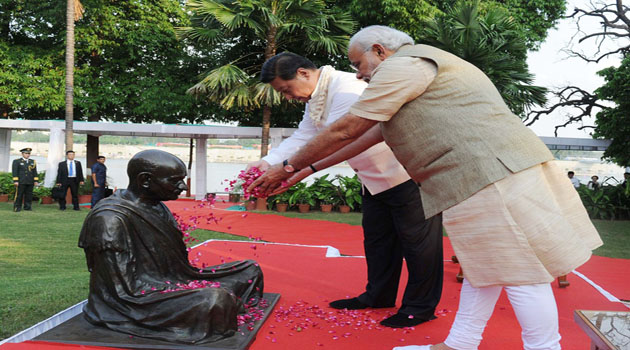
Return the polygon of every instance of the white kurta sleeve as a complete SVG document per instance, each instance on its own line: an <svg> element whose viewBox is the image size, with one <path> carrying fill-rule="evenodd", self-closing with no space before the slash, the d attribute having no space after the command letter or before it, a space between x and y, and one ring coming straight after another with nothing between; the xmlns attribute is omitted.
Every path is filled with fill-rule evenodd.
<svg viewBox="0 0 630 350"><path fill-rule="evenodd" d="M262 158L265 161L271 165L277 164L287 159L296 152L311 139L317 134L318 130L312 122L308 113L308 105L306 105L304 116L297 129L291 136L281 142L279 146L271 149L268 155Z"/></svg>

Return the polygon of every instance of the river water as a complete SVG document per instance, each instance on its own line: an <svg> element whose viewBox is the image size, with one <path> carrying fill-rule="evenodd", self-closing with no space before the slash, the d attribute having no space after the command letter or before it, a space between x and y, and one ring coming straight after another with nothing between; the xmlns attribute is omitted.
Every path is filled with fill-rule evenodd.
<svg viewBox="0 0 630 350"><path fill-rule="evenodd" d="M207 162L207 185L206 192L213 192L218 193L225 192L225 188L229 186L225 180L229 181L235 179L241 170L245 169L247 163L235 163ZM107 159L105 164L107 167L107 175L109 187L126 188L128 184L128 177L126 171L128 159ZM326 174L331 174L329 178L337 174L348 176L353 176L354 172L349 166L342 164L331 168L320 171L316 174L308 177L304 180L311 183L315 177L320 177ZM31 158L36 160L38 167L38 172L45 171L47 166L47 158L39 156L32 156ZM191 182L192 186L191 193L195 193L195 169L196 163L193 162L191 173L192 175ZM85 169L86 159L78 157L75 159L80 161L84 168L84 174L86 173ZM11 156L11 161L18 156Z"/></svg>
<svg viewBox="0 0 630 350"><path fill-rule="evenodd" d="M586 158L580 159L568 158L556 160L565 171L573 171L582 184L587 184L592 175L598 175L600 183L614 185L623 180L624 169L614 164L605 163L596 158ZM236 178L240 171L244 169L247 163L207 162L207 185L206 192L223 193L228 185L225 180L232 180ZM126 188L128 184L126 170L128 159L107 158L106 162L109 187ZM315 177L320 177L326 174L331 174L329 178L335 175L353 176L354 172L345 162L339 165L319 172L306 178L305 181L309 183L313 181ZM37 161L39 173L46 170L47 158L39 156L32 156ZM195 169L196 163L193 163L191 174L192 174L191 182L192 186L191 193L195 193ZM85 158L76 157L85 167ZM12 156L11 161L18 157Z"/></svg>

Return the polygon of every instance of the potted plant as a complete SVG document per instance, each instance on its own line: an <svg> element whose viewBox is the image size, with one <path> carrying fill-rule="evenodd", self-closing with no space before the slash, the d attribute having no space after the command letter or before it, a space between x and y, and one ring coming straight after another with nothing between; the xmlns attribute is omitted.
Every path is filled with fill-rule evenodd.
<svg viewBox="0 0 630 350"><path fill-rule="evenodd" d="M7 173L3 172L4 173L0 173L0 202L8 202L9 200L14 198L16 189L13 182L11 173Z"/></svg>
<svg viewBox="0 0 630 350"><path fill-rule="evenodd" d="M335 177L339 184L337 187L337 197L340 201L339 210L343 213L347 213L351 210L359 209L362 201L361 196L361 189L362 185L357 176L350 177L338 175Z"/></svg>
<svg viewBox="0 0 630 350"><path fill-rule="evenodd" d="M42 186L38 186L33 189L33 195L34 197L39 199L39 203L42 204L53 204L52 191L52 189L47 187Z"/></svg>
<svg viewBox="0 0 630 350"><path fill-rule="evenodd" d="M288 208L289 204L289 200L293 192L290 188L288 191L282 193L268 198L268 203L269 201L272 205L275 204L276 210L279 212L286 212Z"/></svg>
<svg viewBox="0 0 630 350"><path fill-rule="evenodd" d="M82 204L87 203L91 203L91 197L93 190L92 178L88 177L84 182L84 185L79 187L78 191L78 195L79 203Z"/></svg>
<svg viewBox="0 0 630 350"><path fill-rule="evenodd" d="M331 212L334 205L338 204L339 201L337 195L336 187L331 181L327 179L328 174L321 177L316 178L310 188L315 198L318 202L322 212Z"/></svg>
<svg viewBox="0 0 630 350"><path fill-rule="evenodd" d="M252 211L256 209L256 198L252 197L249 198L249 199L245 201L245 207L247 211Z"/></svg>
<svg viewBox="0 0 630 350"><path fill-rule="evenodd" d="M305 183L301 182L293 186L295 190L291 195L289 199L289 205L293 206L297 204L299 212L304 213L310 211L310 207L316 204L315 198L312 191Z"/></svg>
<svg viewBox="0 0 630 350"><path fill-rule="evenodd" d="M230 188L228 193L229 195L229 202L236 203L240 202L241 196L243 193L243 182L239 180Z"/></svg>

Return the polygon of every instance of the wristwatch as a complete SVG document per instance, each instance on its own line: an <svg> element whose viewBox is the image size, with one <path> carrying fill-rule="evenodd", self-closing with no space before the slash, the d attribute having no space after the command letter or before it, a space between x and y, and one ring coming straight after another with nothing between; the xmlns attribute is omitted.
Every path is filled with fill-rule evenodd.
<svg viewBox="0 0 630 350"><path fill-rule="evenodd" d="M299 171L299 169L295 169L293 165L288 164L288 159L285 159L282 164L283 164L283 168L285 172L289 173L293 173Z"/></svg>

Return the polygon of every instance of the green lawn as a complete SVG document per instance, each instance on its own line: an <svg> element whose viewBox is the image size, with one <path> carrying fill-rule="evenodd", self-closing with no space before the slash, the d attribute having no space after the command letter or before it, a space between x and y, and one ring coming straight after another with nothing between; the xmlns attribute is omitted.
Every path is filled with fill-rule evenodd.
<svg viewBox="0 0 630 350"><path fill-rule="evenodd" d="M35 204L32 212L12 212L12 203L0 203L0 287L0 339L10 336L82 300L87 297L88 278L83 251L77 247L78 237L84 217L89 212L85 209L78 212L71 210L59 211L57 205L41 205ZM630 258L630 222L594 221L606 244L595 252L599 255L621 258ZM361 213L352 213L346 214L313 212L305 214L290 212L279 215L337 222L360 226ZM247 238L204 230L196 230L193 235L202 241L213 238L220 239L247 240Z"/></svg>

